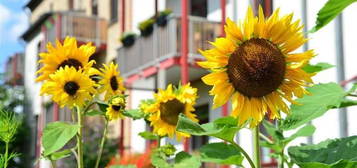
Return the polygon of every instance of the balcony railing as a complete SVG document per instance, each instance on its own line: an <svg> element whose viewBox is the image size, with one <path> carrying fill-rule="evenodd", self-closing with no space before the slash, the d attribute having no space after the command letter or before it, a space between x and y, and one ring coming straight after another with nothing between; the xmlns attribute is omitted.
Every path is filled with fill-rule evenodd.
<svg viewBox="0 0 357 168"><path fill-rule="evenodd" d="M181 19L178 17L173 17L168 20L166 27L159 27L155 25L153 34L148 37L141 37L137 38L134 45L130 47L122 47L117 50L118 54L117 61L119 65L121 73L125 77L135 74L148 67L156 65L159 62L168 58L179 56L181 48ZM189 51L188 55L190 60L203 57L198 53L198 49L207 49L209 46L208 41L213 41L215 37L220 36L220 26L219 22L209 21L203 18L190 16L188 28L189 30L188 39Z"/></svg>
<svg viewBox="0 0 357 168"><path fill-rule="evenodd" d="M45 35L47 42L54 42L56 38L63 39L67 36L76 37L77 41L82 42L92 42L98 46L106 43L107 39L107 21L103 19L93 16L86 16L82 13L70 12L63 12L61 13L57 13L51 17L53 22L52 26L48 26Z"/></svg>

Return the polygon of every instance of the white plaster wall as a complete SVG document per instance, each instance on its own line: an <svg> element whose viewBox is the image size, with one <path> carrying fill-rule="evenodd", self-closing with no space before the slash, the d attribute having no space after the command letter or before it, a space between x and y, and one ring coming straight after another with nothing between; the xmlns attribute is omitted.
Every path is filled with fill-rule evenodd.
<svg viewBox="0 0 357 168"><path fill-rule="evenodd" d="M357 32L354 30L357 30L357 23L353 21L356 18L357 14L357 4L355 3L345 9L343 13L343 25L344 37L345 71L345 75L346 79L349 79L357 75L357 65L356 67L357 59L357 50L356 46L357 42ZM354 121L357 117L357 106L346 109L348 110L348 136L357 135L357 122ZM345 87L350 89L351 84Z"/></svg>
<svg viewBox="0 0 357 168"><path fill-rule="evenodd" d="M139 34L139 30L137 28L138 24L143 21L155 15L155 1L153 0L132 0L132 7L133 5L132 14L132 20L133 30L131 30ZM166 7L166 1L164 0L158 0L158 10L161 11L165 9Z"/></svg>
<svg viewBox="0 0 357 168"><path fill-rule="evenodd" d="M39 42L43 39L43 34L41 33L35 37L28 43L27 44L25 50L25 86L27 97L28 103L32 105L31 107L32 109L31 110L34 115L36 115L40 114L41 110L41 105L40 90L41 84L35 82L36 76L35 71L36 73L38 65L37 67L38 50L39 52L38 46Z"/></svg>

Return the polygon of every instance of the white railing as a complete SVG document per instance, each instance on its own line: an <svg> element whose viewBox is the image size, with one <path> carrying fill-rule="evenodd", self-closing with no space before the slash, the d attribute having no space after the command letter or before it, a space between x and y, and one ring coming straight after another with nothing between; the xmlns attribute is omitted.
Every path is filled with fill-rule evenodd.
<svg viewBox="0 0 357 168"><path fill-rule="evenodd" d="M171 17L168 21L166 27L158 27L155 24L153 34L148 37L138 37L136 40L134 45L130 47L120 47L117 51L118 54L117 61L123 76L126 77L135 74L148 67L158 65L159 62L168 58L179 56L181 48L181 21L179 17ZM189 35L188 39L189 49L189 58L193 59L196 58L203 58L198 52L197 49L208 49L208 41L212 41L220 34L220 26L218 22L209 21L203 18L189 16Z"/></svg>

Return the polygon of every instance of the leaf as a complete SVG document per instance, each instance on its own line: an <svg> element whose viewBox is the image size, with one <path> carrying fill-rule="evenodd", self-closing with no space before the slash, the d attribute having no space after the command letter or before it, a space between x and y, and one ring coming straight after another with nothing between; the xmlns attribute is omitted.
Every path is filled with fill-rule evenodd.
<svg viewBox="0 0 357 168"><path fill-rule="evenodd" d="M207 135L216 137L226 141L232 142L234 137L236 133L240 128L238 126L237 121L235 118L228 116L230 117L224 117L217 120L212 123L203 124L201 125L195 122L194 122L182 114L180 114L178 122L176 129L177 131L187 133L192 135L201 136Z"/></svg>
<svg viewBox="0 0 357 168"><path fill-rule="evenodd" d="M84 114L87 116L92 116L101 115L105 115L105 113L101 111L93 109L90 109L89 111Z"/></svg>
<svg viewBox="0 0 357 168"><path fill-rule="evenodd" d="M325 7L321 8L317 15L318 15L316 22L316 24L312 30L309 31L311 32L315 32L317 31L326 25L342 12L344 8L345 8L354 2L356 2L356 0L330 0L323 6Z"/></svg>
<svg viewBox="0 0 357 168"><path fill-rule="evenodd" d="M147 140L157 140L158 138L159 137L151 132L145 131L144 132L140 132L139 135L143 138Z"/></svg>
<svg viewBox="0 0 357 168"><path fill-rule="evenodd" d="M178 152L180 153L176 154L174 168L200 168L201 164L200 159L197 157L193 155L191 155L185 152Z"/></svg>
<svg viewBox="0 0 357 168"><path fill-rule="evenodd" d="M68 157L71 155L71 149L67 149L57 152L55 152L50 155L50 160L55 161L53 160L58 160L63 158Z"/></svg>
<svg viewBox="0 0 357 168"><path fill-rule="evenodd" d="M274 141L279 141L284 139L283 133L276 128L277 127L268 121L264 120L263 119L263 123L264 127L269 135L273 138Z"/></svg>
<svg viewBox="0 0 357 168"><path fill-rule="evenodd" d="M96 102L99 108L102 112L106 112L106 109L110 106L106 103L101 101L98 101Z"/></svg>
<svg viewBox="0 0 357 168"><path fill-rule="evenodd" d="M300 129L295 133L289 137L283 140L286 143L288 143L295 139L299 137L303 137L310 136L314 133L316 129L313 125L309 124L307 125L306 125Z"/></svg>
<svg viewBox="0 0 357 168"><path fill-rule="evenodd" d="M144 118L145 116L145 114L141 111L138 109L134 109L130 110L126 110L122 113L126 116L129 117L135 119L133 120Z"/></svg>
<svg viewBox="0 0 357 168"><path fill-rule="evenodd" d="M339 108L343 108L351 106L353 106L357 105L357 100L344 99L343 101L342 99L341 105L340 103Z"/></svg>
<svg viewBox="0 0 357 168"><path fill-rule="evenodd" d="M43 135L42 142L44 149L44 156L47 156L59 150L60 149L69 141L75 136L79 129L79 125L74 125L64 122L52 122L54 123L49 123L44 130Z"/></svg>
<svg viewBox="0 0 357 168"><path fill-rule="evenodd" d="M325 113L330 109L335 107L339 107L343 99L346 94L342 88L338 84L334 83L328 83L326 84L319 84L307 89L310 94L296 100L300 104L295 104L291 105L291 112L282 123L283 124L279 127L284 130L290 130L298 127L312 120L321 116Z"/></svg>
<svg viewBox="0 0 357 168"><path fill-rule="evenodd" d="M329 69L335 66L332 65L327 63L321 62L322 63L318 63L314 65L308 64L306 65L302 68L305 72L310 73L314 73L319 72L324 70Z"/></svg>
<svg viewBox="0 0 357 168"><path fill-rule="evenodd" d="M288 150L288 152L293 161L303 168L355 168L357 165L357 136L348 137L339 139L327 140L315 145L298 146L290 147Z"/></svg>
<svg viewBox="0 0 357 168"><path fill-rule="evenodd" d="M207 144L203 146L199 149L202 161L207 162L230 165L241 165L244 158L243 157L238 149L236 149L233 145L224 143L220 142L222 143L215 143Z"/></svg>
<svg viewBox="0 0 357 168"><path fill-rule="evenodd" d="M159 150L155 150L151 155L151 161L152 165L158 168L171 168L172 166L168 163L167 163L166 159L167 161L167 156L163 152Z"/></svg>

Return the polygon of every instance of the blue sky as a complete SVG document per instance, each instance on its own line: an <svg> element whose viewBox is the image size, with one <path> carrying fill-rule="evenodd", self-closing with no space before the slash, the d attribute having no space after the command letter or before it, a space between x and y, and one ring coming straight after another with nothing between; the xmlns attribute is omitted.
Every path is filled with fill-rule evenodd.
<svg viewBox="0 0 357 168"><path fill-rule="evenodd" d="M24 42L20 42L19 36L27 29L28 25L28 17L26 13L23 8L28 0L0 0L0 72L3 72L7 58L17 52L24 52Z"/></svg>

